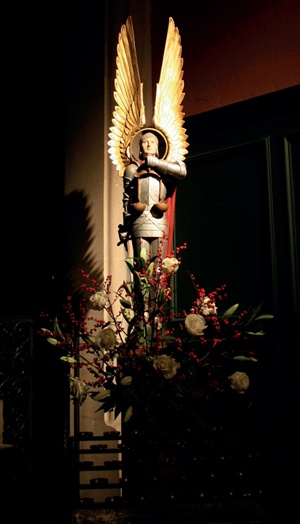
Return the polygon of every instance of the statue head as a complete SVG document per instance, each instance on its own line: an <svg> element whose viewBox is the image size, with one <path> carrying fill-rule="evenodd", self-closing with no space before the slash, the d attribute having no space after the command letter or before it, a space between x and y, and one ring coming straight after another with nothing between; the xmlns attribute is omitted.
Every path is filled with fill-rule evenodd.
<svg viewBox="0 0 300 524"><path fill-rule="evenodd" d="M154 133L147 131L141 135L139 142L140 148L140 158L142 158L149 155L158 157L159 155L159 142L158 138Z"/></svg>
<svg viewBox="0 0 300 524"><path fill-rule="evenodd" d="M153 140L155 145L155 152L151 154L161 159L165 159L167 155L168 149L168 143L166 138L161 131L151 128L145 128L142 130L140 130L133 136L129 146L128 147L126 153L128 157L134 162L138 162L143 159L144 155L143 156L142 146L143 140L147 140L147 137Z"/></svg>

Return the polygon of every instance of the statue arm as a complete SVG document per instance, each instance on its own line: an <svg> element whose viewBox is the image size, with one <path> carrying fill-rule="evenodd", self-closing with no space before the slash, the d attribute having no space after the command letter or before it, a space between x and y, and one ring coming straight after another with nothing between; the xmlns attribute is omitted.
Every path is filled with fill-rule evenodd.
<svg viewBox="0 0 300 524"><path fill-rule="evenodd" d="M179 180L183 179L187 173L186 168L186 164L182 161L171 162L169 161L159 159L154 156L149 156L145 158L145 164L150 167L158 168L160 172L164 175L170 176L175 178Z"/></svg>
<svg viewBox="0 0 300 524"><path fill-rule="evenodd" d="M123 177L124 179L124 188L125 188L131 183L134 178L136 174L138 169L138 165L133 163L130 163L125 170Z"/></svg>

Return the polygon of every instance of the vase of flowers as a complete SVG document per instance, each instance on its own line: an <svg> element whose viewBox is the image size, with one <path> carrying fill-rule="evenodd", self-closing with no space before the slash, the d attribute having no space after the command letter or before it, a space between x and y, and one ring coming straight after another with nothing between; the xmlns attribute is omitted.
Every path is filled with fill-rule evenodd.
<svg viewBox="0 0 300 524"><path fill-rule="evenodd" d="M164 406L169 410L180 412L203 405L222 393L234 392L243 396L251 384L247 371L252 369L258 360L253 340L264 335L263 324L266 320L273 319L273 315L262 313L262 304L239 312L239 303L226 308L227 292L225 284L210 292L200 287L191 274L195 290L195 297L189 311L174 312L172 298L174 294L174 276L180 267L182 247L176 249L176 255L161 260L159 256L147 260L147 253L143 250L139 259L125 259L132 278L120 285L116 292L111 291L111 275L101 285L81 270L82 282L80 299L76 301L73 296L68 297L64 319L51 318L45 313L41 314L42 321L51 323L50 327L41 327L40 332L50 343L61 351L61 358L75 373L69 374L71 396L81 405L89 395L104 412L114 411L116 418L120 413L124 424L144 413L148 417ZM83 368L88 372L89 380L82 380L79 373Z"/></svg>
<svg viewBox="0 0 300 524"><path fill-rule="evenodd" d="M258 359L253 341L264 335L263 324L274 316L262 312L262 304L239 311L239 304L227 305L227 292L225 284L210 292L199 286L191 274L195 292L195 297L188 311L174 311L173 302L175 275L180 269L181 257L186 245L176 249L172 256L162 259L159 254L151 259L143 249L139 258L125 260L130 276L114 293L111 289L111 275L101 285L90 276L81 271L83 281L80 298L68 297L64 319L52 318L42 313L42 321L49 320L49 327L42 326L40 332L50 343L61 351L61 360L66 362L70 383L70 393L74 401L81 406L89 395L95 402L99 411L121 417L125 446L129 446L134 436L147 434L147 441L185 441L187 434L202 433L223 429L225 420L234 421L236 411L249 404L247 397L251 387L251 377L255 371Z"/></svg>

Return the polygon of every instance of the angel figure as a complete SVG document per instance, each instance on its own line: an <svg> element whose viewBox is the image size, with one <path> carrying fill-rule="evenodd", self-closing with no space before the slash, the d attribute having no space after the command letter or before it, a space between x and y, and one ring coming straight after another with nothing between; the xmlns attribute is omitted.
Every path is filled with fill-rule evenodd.
<svg viewBox="0 0 300 524"><path fill-rule="evenodd" d="M117 64L114 96L116 104L109 135L109 152L112 162L116 165L120 175L123 179L123 224L119 225L120 246L123 242L126 248L128 240L132 241L134 257L139 257L142 246L151 258L159 254L163 258L172 252L176 190L178 181L183 179L186 175L185 157L188 145L181 104L184 97L184 88L180 36L172 18L170 17L159 82L156 89L156 95L151 126L146 126L145 111L143 100L143 85L140 80L132 21L130 16L119 32L116 63Z"/></svg>

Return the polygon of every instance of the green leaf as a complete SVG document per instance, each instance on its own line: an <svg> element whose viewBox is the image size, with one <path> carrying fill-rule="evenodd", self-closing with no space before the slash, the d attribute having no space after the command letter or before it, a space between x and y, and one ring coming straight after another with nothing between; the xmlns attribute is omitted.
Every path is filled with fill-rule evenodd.
<svg viewBox="0 0 300 524"><path fill-rule="evenodd" d="M133 290L134 296L134 300L135 304L139 307L140 310L144 311L145 303L144 299L143 290L144 287L138 274L134 272L134 292Z"/></svg>
<svg viewBox="0 0 300 524"><path fill-rule="evenodd" d="M176 338L174 335L169 334L164 336L163 337L163 341L166 342L176 342L177 339Z"/></svg>
<svg viewBox="0 0 300 524"><path fill-rule="evenodd" d="M203 362L205 363L201 364L201 367L204 368L209 366L209 363L207 362Z"/></svg>
<svg viewBox="0 0 300 524"><path fill-rule="evenodd" d="M120 302L121 306L125 308L125 309L130 308L131 308L131 302L129 300L123 299L121 297Z"/></svg>
<svg viewBox="0 0 300 524"><path fill-rule="evenodd" d="M235 356L234 355L233 360L244 361L257 361L257 360L251 357L247 357L243 355L237 355L239 356Z"/></svg>
<svg viewBox="0 0 300 524"><path fill-rule="evenodd" d="M132 322L131 321L131 314L129 309L127 308L122 310L122 314L124 318L127 322L128 323Z"/></svg>
<svg viewBox="0 0 300 524"><path fill-rule="evenodd" d="M209 352L208 352L201 358L200 359L201 362L206 359L209 355ZM204 363L203 365L202 363L202 367L206 366L207 364L208 366L208 363Z"/></svg>
<svg viewBox="0 0 300 524"><path fill-rule="evenodd" d="M52 345L56 346L60 343L59 342L56 338L50 337L48 338L47 339L48 343L50 343Z"/></svg>
<svg viewBox="0 0 300 524"><path fill-rule="evenodd" d="M136 315L129 321L128 325L127 334L128 339L129 339L132 332L133 331L139 332L139 328L138 324L141 320L141 319L140 315Z"/></svg>
<svg viewBox="0 0 300 524"><path fill-rule="evenodd" d="M53 325L54 325L54 331L60 334L63 339L65 339L64 335L60 327L57 317L55 317Z"/></svg>
<svg viewBox="0 0 300 524"><path fill-rule="evenodd" d="M110 396L111 392L110 390L105 390L95 394L92 396L93 400L98 401L102 401L108 397Z"/></svg>
<svg viewBox="0 0 300 524"><path fill-rule="evenodd" d="M138 290L141 290L144 286L143 287L143 282L140 277L138 273L135 270L133 274L134 278L134 292L138 292L136 291ZM144 280L144 284L145 286L145 282ZM137 290L136 289L137 287Z"/></svg>
<svg viewBox="0 0 300 524"><path fill-rule="evenodd" d="M140 258L146 262L147 260L147 255L145 247L142 247L141 251L140 252Z"/></svg>
<svg viewBox="0 0 300 524"><path fill-rule="evenodd" d="M77 361L74 357L70 356L64 356L60 357L60 360L67 362L70 364L76 364L77 362Z"/></svg>
<svg viewBox="0 0 300 524"><path fill-rule="evenodd" d="M131 385L132 383L132 376L128 376L128 375L122 378L120 382L121 386L127 387Z"/></svg>
<svg viewBox="0 0 300 524"><path fill-rule="evenodd" d="M254 321L258 314L261 310L263 305L263 302L261 302L252 312L250 315L250 316L246 322L245 323L246 326L250 324Z"/></svg>
<svg viewBox="0 0 300 524"><path fill-rule="evenodd" d="M230 307L223 313L222 317L223 319L231 317L236 311L238 309L239 305L238 303Z"/></svg>
<svg viewBox="0 0 300 524"><path fill-rule="evenodd" d="M151 262L148 267L148 270L150 278L152 277L154 268L155 266L154 262Z"/></svg>
<svg viewBox="0 0 300 524"><path fill-rule="evenodd" d="M274 317L274 315L270 314L264 314L259 316L255 318L254 317L254 321L269 319L273 319Z"/></svg>
<svg viewBox="0 0 300 524"><path fill-rule="evenodd" d="M41 328L41 331L50 335L53 335L53 332L48 329L44 328Z"/></svg>
<svg viewBox="0 0 300 524"><path fill-rule="evenodd" d="M132 406L128 406L130 407L126 410L123 421L124 421L124 423L128 422L129 420L132 416L133 412L133 410Z"/></svg>
<svg viewBox="0 0 300 524"><path fill-rule="evenodd" d="M264 336L265 334L265 332L261 330L256 332L251 331L247 331L245 332L249 335L256 336Z"/></svg>
<svg viewBox="0 0 300 524"><path fill-rule="evenodd" d="M132 273L136 272L135 271L134 266L130 258L126 258L125 261L126 264L131 272Z"/></svg>
<svg viewBox="0 0 300 524"><path fill-rule="evenodd" d="M118 291L117 289L117 293L119 296L122 289L123 289L129 294L133 293L132 292L132 284L131 282L127 282L123 281L123 284L119 286Z"/></svg>

